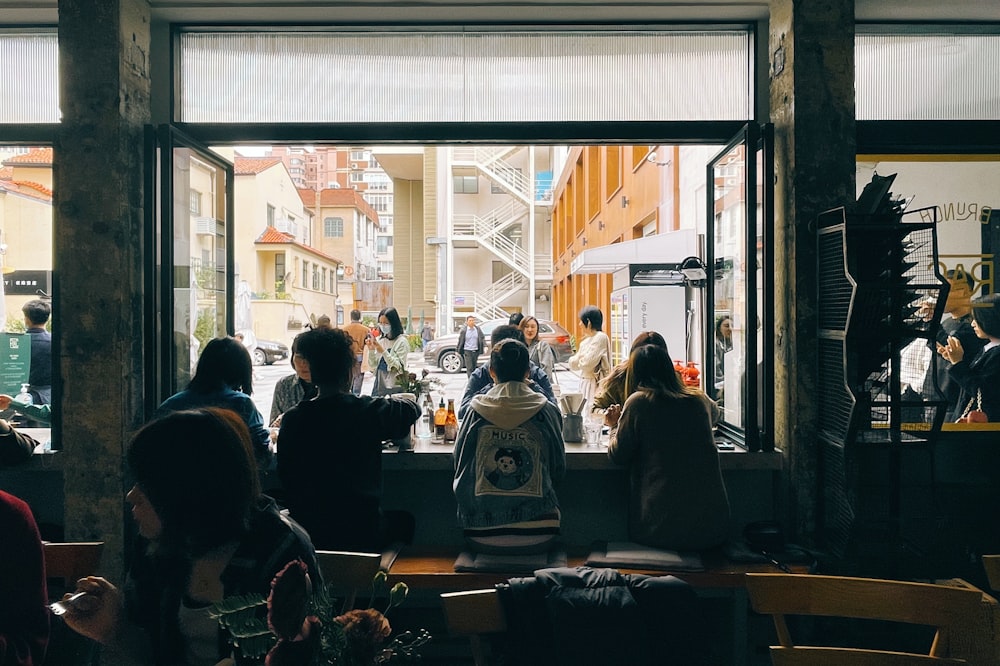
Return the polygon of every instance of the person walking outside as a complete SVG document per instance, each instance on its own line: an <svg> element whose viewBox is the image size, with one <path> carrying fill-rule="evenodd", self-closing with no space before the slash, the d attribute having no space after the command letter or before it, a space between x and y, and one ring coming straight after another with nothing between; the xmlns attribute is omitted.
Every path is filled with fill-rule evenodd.
<svg viewBox="0 0 1000 666"><path fill-rule="evenodd" d="M433 330L428 321L424 323L422 327L420 336L421 338L421 350L423 350L427 343L434 339L434 335Z"/></svg>
<svg viewBox="0 0 1000 666"><path fill-rule="evenodd" d="M476 324L476 320L474 316L470 315L467 319L466 326L460 332L457 344L457 348L463 356L467 377L470 377L477 367L479 356L483 353L485 346L485 337L480 327Z"/></svg>
<svg viewBox="0 0 1000 666"><path fill-rule="evenodd" d="M355 360L354 373L352 377L351 393L356 396L361 394L361 391L365 373L363 366L365 343L370 334L369 330L365 325L361 323L361 312L357 309L352 309L350 313L350 322L342 328L351 338L353 342L353 351L355 355Z"/></svg>

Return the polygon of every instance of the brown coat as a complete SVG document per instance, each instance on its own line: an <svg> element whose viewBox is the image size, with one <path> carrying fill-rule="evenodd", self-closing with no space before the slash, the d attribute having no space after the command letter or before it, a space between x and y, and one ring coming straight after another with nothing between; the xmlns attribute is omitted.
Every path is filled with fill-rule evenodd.
<svg viewBox="0 0 1000 666"><path fill-rule="evenodd" d="M730 513L728 499L712 432L709 410L704 400L695 395L672 398L641 390L627 398L618 426L610 431L609 456L613 463L630 465L629 534L632 541L649 546L673 550L700 550L722 544L728 536Z"/></svg>

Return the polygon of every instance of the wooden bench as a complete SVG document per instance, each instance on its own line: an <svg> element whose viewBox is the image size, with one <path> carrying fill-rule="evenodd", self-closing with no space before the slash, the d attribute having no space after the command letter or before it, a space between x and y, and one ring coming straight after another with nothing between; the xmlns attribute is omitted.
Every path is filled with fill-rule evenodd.
<svg viewBox="0 0 1000 666"><path fill-rule="evenodd" d="M524 574L507 572L454 572L454 563L459 554L452 549L416 548L408 545L401 552L389 570L390 584L401 581L406 583L412 589L423 589L439 592L469 591L493 586ZM705 569L701 571L673 571L617 567L621 572L656 576L673 575L687 582L697 589L714 589L721 590L746 589L745 577L747 573L774 573L777 569L770 563L734 563L720 558L716 560L709 558L704 560ZM569 567L584 566L587 555L578 553L569 555L568 563ZM795 565L788 567L796 573L807 573L806 566Z"/></svg>
<svg viewBox="0 0 1000 666"><path fill-rule="evenodd" d="M422 590L441 594L443 602L449 593L476 592L472 596L458 595L451 597L453 604L471 603L486 603L491 609L494 599L484 594L497 584L526 574L505 572L455 572L453 566L459 553L451 549L408 546L402 550L388 572L389 584L404 582L413 590ZM747 663L748 603L745 578L748 573L775 573L776 567L769 563L735 563L720 559L704 558L705 570L696 572L617 568L621 573L657 576L672 575L689 583L702 597L723 597L730 601L733 636L732 655L728 663L740 666ZM587 554L570 552L568 567L584 566ZM805 565L788 566L794 573L808 573ZM482 650L477 638L473 639L474 649ZM456 611L449 612L446 605L446 617L452 617ZM472 635L479 632L463 632L454 635Z"/></svg>

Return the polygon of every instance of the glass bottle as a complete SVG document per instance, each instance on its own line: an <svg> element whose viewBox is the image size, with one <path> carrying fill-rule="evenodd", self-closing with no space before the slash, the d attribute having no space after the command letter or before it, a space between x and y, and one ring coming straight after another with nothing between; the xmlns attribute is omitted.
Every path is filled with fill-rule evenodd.
<svg viewBox="0 0 1000 666"><path fill-rule="evenodd" d="M458 421L454 406L454 399L449 399L446 415L445 430L445 443L454 443L457 437Z"/></svg>
<svg viewBox="0 0 1000 666"><path fill-rule="evenodd" d="M438 407L434 415L434 431L432 437L432 443L444 443L445 439L447 412L445 408L444 398L441 397Z"/></svg>
<svg viewBox="0 0 1000 666"><path fill-rule="evenodd" d="M416 434L419 439L426 439L431 437L433 430L432 423L433 419L434 407L430 395L426 394L420 417L417 423Z"/></svg>

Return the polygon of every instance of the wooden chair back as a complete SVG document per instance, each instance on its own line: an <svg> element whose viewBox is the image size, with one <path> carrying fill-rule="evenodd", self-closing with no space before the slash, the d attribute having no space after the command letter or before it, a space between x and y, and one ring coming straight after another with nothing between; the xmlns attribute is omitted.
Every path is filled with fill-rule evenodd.
<svg viewBox="0 0 1000 666"><path fill-rule="evenodd" d="M995 554L993 555L983 555L982 558L983 565L986 572L989 585L992 590L1000 592L1000 555Z"/></svg>
<svg viewBox="0 0 1000 666"><path fill-rule="evenodd" d="M344 595L343 612L352 609L355 605L357 594L362 591L371 589L374 577L380 569L383 554L340 551L321 551L316 551L318 564L326 585L330 587L334 595Z"/></svg>
<svg viewBox="0 0 1000 666"><path fill-rule="evenodd" d="M47 578L57 578L62 579L64 588L75 588L76 581L83 577L96 574L99 568L104 542L45 542L43 546L46 574Z"/></svg>
<svg viewBox="0 0 1000 666"><path fill-rule="evenodd" d="M745 578L750 601L754 611L772 615L780 645L771 647L772 663L776 666L914 666L922 664L965 664L965 660L948 658L951 637L974 619L980 610L981 592L973 589L889 580L794 574L749 574ZM928 652L922 654L843 647L798 646L792 639L785 619L787 615L822 616L890 621L934 627L937 631Z"/></svg>
<svg viewBox="0 0 1000 666"><path fill-rule="evenodd" d="M487 634L504 632L507 628L504 612L497 592L492 589L483 589L470 591L441 594L446 626L452 636L468 636L470 642L475 666L488 666L487 651L482 637Z"/></svg>

